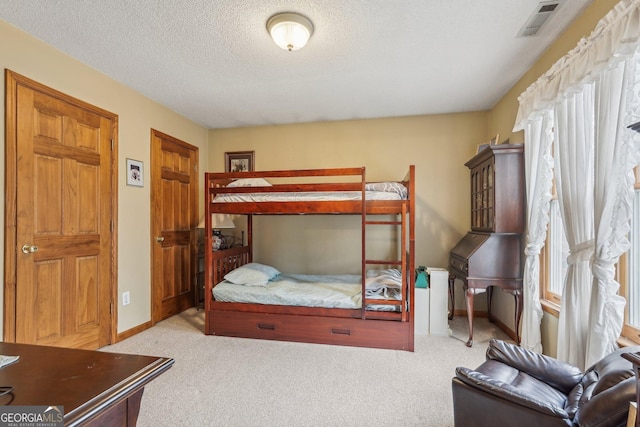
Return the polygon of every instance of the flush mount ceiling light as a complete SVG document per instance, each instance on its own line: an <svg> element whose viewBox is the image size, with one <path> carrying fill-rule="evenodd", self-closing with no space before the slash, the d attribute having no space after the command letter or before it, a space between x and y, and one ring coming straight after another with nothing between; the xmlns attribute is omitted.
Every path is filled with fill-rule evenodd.
<svg viewBox="0 0 640 427"><path fill-rule="evenodd" d="M287 12L274 15L267 20L267 30L276 44L283 49L290 51L297 50L305 46L313 32L313 24L308 18L296 13Z"/></svg>

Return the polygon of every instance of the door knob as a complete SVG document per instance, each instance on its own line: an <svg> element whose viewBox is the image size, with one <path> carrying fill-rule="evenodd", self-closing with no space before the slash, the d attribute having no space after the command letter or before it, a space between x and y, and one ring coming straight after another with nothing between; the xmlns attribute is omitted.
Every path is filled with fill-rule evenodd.
<svg viewBox="0 0 640 427"><path fill-rule="evenodd" d="M156 237L156 241L158 242L162 242L166 239L165 238L161 236L157 236L159 237Z"/></svg>
<svg viewBox="0 0 640 427"><path fill-rule="evenodd" d="M24 245L23 245L21 249L24 254L34 253L38 251L38 247L36 246L26 244Z"/></svg>

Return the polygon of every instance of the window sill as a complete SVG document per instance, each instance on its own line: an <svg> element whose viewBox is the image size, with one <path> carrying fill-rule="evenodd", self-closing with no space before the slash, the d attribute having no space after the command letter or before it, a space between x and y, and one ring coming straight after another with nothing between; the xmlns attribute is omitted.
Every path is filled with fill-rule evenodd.
<svg viewBox="0 0 640 427"><path fill-rule="evenodd" d="M543 312L545 312L553 316L558 317L559 317L560 306L557 304L551 301L547 300L541 300L541 304Z"/></svg>
<svg viewBox="0 0 640 427"><path fill-rule="evenodd" d="M620 348L635 346L636 346L639 344L635 342L628 338L622 337L621 337L617 340L617 344L618 344Z"/></svg>
<svg viewBox="0 0 640 427"><path fill-rule="evenodd" d="M546 300L541 300L541 304L543 311L555 317L559 317L560 306L552 301ZM621 348L624 347L636 346L640 344L627 337L621 336L617 341L617 343Z"/></svg>

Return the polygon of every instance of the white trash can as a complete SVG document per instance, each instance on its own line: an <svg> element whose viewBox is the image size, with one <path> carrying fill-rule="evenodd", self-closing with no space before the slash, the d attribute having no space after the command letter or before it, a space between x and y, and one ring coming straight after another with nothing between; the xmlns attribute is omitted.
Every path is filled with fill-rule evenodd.
<svg viewBox="0 0 640 427"><path fill-rule="evenodd" d="M428 322L430 335L441 335L445 336L449 334L448 315L448 271L445 269L428 267L427 271L429 275L429 289L430 293L429 298L429 318ZM416 302L419 300L416 294ZM416 316L419 312L416 310Z"/></svg>
<svg viewBox="0 0 640 427"><path fill-rule="evenodd" d="M415 288L414 300L414 331L415 335L425 335L429 334L429 313L430 303L429 305L430 292L429 288Z"/></svg>

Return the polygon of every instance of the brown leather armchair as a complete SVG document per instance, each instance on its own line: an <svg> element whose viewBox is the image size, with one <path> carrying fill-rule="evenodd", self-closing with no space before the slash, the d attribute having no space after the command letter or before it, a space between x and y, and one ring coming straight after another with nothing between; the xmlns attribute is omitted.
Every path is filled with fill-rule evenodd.
<svg viewBox="0 0 640 427"><path fill-rule="evenodd" d="M640 352L640 346L621 349L605 357L583 372L579 368L550 357L530 351L516 345L493 339L487 350L486 361L474 370L461 367L457 368L452 384L455 427L494 426L540 427L545 426L626 426L629 402L636 400L636 380L632 363L621 357L622 352Z"/></svg>

